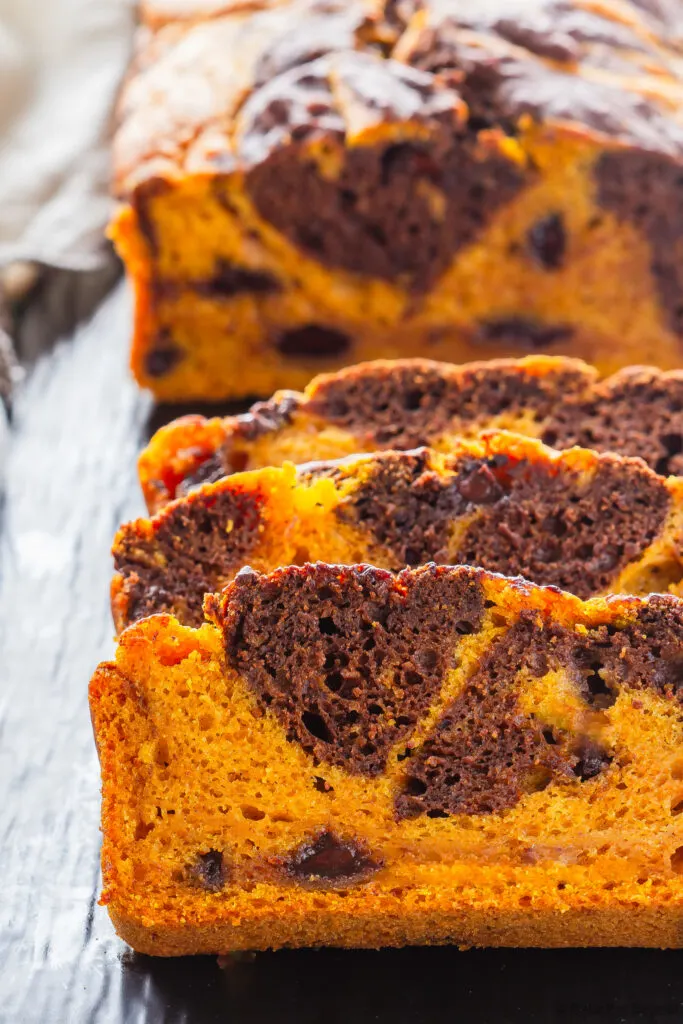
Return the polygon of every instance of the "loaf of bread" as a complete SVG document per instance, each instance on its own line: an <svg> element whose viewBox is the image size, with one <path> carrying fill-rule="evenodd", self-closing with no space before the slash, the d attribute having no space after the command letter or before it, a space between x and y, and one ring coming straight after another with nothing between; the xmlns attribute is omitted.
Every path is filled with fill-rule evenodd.
<svg viewBox="0 0 683 1024"><path fill-rule="evenodd" d="M275 388L302 388L314 373L369 358L426 355L458 361L539 351L589 357L604 373L634 362L679 367L683 348L683 135L679 5L658 0L404 0L211 0L205 3L148 3L133 68L121 100L115 158L115 186L120 201L110 232L132 279L136 307L132 365L138 380L165 400L270 394Z"/></svg>
<svg viewBox="0 0 683 1024"><path fill-rule="evenodd" d="M90 685L90 701L103 778L103 897L119 934L139 952L164 955L319 945L374 947L449 942L462 946L682 946L683 873L683 602L672 595L588 601L467 567L425 567L396 575L368 566L317 566L279 569L268 577L244 569L224 594L207 601L212 623L192 630L168 615L153 616L128 628L119 641L115 663L100 665Z"/></svg>
<svg viewBox="0 0 683 1024"><path fill-rule="evenodd" d="M116 573L112 587L112 605L118 630L146 615L169 611L185 624L200 625L204 594L223 588L246 563L264 573L283 565L320 561L344 563L367 562L393 571L429 562L476 565L511 576L521 574L537 583L559 586L583 598L610 592L641 594L677 587L683 578L683 479L658 477L639 460L577 448L560 453L519 435L500 433L454 444L447 455L426 449L355 456L335 462L262 469L226 477L166 506L156 517L128 523L119 531L114 546Z"/></svg>
<svg viewBox="0 0 683 1024"><path fill-rule="evenodd" d="M457 438L474 436L486 429L505 429L537 438L560 450L576 445L643 458L660 475L683 473L683 372L634 367L600 381L595 370L584 363L559 357L529 357L519 360L501 360L457 366L422 360L377 361L313 379L303 394L286 392L255 405L246 415L207 419L201 416L185 416L159 429L139 458L139 475L148 508L152 512L201 483L217 480L230 473L272 465L342 457L357 452L427 446L447 452Z"/></svg>

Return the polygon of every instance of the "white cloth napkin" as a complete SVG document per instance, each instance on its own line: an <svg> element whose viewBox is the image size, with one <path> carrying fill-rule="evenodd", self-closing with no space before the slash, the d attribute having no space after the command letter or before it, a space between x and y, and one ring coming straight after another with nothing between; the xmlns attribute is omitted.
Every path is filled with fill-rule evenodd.
<svg viewBox="0 0 683 1024"><path fill-rule="evenodd" d="M96 268L106 257L103 232L109 215L110 145L113 105L130 56L135 14L135 0L0 0L0 266L22 259L77 270Z"/></svg>

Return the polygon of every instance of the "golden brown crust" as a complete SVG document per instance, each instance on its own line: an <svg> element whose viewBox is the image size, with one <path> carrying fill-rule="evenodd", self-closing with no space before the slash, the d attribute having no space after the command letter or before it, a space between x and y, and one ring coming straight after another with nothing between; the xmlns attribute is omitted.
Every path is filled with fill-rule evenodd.
<svg viewBox="0 0 683 1024"><path fill-rule="evenodd" d="M387 4L367 0L322 4L317 0L204 0L199 4L182 0L162 0L142 6L145 23L157 29L158 39L142 38L142 45L154 47L154 64L143 58L144 71L128 87L120 108L121 126L117 142L117 192L128 196L139 183L164 173L172 179L197 172L215 173L218 156L230 155L237 127L231 120L246 95L260 88L258 64L287 36L316 39L306 55L345 50L354 44L371 52L382 39L393 38L393 51L398 60L423 65L436 62L460 35L471 60L497 59L514 56L528 81L527 103L531 101L535 75L545 76L547 97L535 96L542 118L550 123L571 120L585 134L639 137L674 153L683 138L672 106L682 91L670 50L670 26L657 21L627 2L601 8L577 1L574 11L565 11L568 22L584 20L583 31L547 32L548 19L563 14L547 0L519 6L515 33L505 17L510 4L494 3L478 12L452 17L452 5L433 0L404 25L392 26ZM585 83L584 105L558 114L553 111L554 91L572 86L572 80ZM323 16L338 20L322 48L311 25ZM348 124L353 119L354 105L340 96ZM615 88L611 113L605 109L605 88ZM240 54L240 61L225 60L225 53ZM622 89L623 109L613 108ZM628 102L631 95L640 97L640 106ZM657 120L663 118L667 129L662 131Z"/></svg>
<svg viewBox="0 0 683 1024"><path fill-rule="evenodd" d="M681 949L679 919L681 899L671 900L666 906L650 904L648 900L628 902L608 910L588 903L577 908L546 909L538 899L533 912L516 910L502 911L497 905L427 910L422 900L419 909L407 911L403 900L397 896L384 901L386 912L380 916L377 912L325 916L319 912L314 919L304 919L286 930L287 939L281 943L273 937L284 932L280 918L262 916L261 920L238 926L221 923L196 928L193 924L164 926L153 932L135 919L110 908L112 921L120 937L139 952L154 956L173 956L270 949L277 945L299 948L331 947L375 949L410 946L456 945L462 949L474 947L553 948L616 947L647 947L659 949Z"/></svg>

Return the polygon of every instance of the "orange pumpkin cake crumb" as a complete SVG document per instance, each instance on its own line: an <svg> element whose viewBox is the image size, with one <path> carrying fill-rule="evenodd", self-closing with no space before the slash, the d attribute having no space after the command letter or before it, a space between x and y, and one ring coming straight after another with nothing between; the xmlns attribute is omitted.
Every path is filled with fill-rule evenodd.
<svg viewBox="0 0 683 1024"><path fill-rule="evenodd" d="M90 702L103 779L103 900L120 935L139 952L164 955L321 945L378 947L447 942L465 946L683 946L683 829L682 600L672 596L580 600L568 594L466 567L425 567L395 575L375 567L319 565L280 569L267 576L244 569L224 593L207 599L208 623L195 630L164 614L143 620L122 633L114 662L99 667L90 685Z"/></svg>

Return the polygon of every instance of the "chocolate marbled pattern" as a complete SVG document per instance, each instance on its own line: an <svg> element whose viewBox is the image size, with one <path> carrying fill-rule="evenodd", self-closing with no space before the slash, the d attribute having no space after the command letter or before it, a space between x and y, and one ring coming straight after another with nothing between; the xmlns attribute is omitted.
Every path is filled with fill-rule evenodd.
<svg viewBox="0 0 683 1024"><path fill-rule="evenodd" d="M458 646L456 642L446 651L439 638L448 627L459 637L479 628L484 604L475 572L441 579L428 573L415 577L406 593L399 592L393 574L373 567L339 569L319 563L316 567L282 569L265 586L257 574L244 569L234 581L228 618L221 621L228 661L243 676L263 706L277 716L291 741L297 742L318 761L339 765L351 772L372 777L382 773L391 745L410 734L439 688Z"/></svg>

